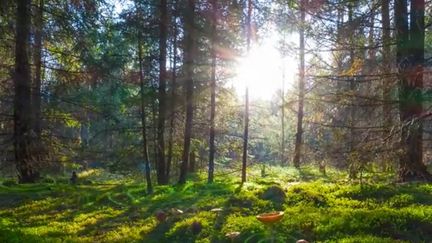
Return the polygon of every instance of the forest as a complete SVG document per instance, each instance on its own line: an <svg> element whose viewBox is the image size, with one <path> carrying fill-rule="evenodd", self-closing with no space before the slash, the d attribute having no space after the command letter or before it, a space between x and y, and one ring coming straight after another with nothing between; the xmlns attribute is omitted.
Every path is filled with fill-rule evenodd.
<svg viewBox="0 0 432 243"><path fill-rule="evenodd" d="M0 0L0 242L250 242L346 242L432 242L432 0Z"/></svg>

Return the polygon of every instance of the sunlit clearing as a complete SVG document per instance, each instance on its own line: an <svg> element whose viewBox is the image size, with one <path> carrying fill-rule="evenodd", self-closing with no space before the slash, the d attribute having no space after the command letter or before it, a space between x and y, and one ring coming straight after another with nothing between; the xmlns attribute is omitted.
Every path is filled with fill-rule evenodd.
<svg viewBox="0 0 432 243"><path fill-rule="evenodd" d="M249 94L251 99L258 99L269 100L281 90L283 86L285 86L285 90L291 88L296 77L297 70L296 69L297 65L292 57L283 57L277 49L272 43L264 43L263 45L253 48L248 55L241 59L239 59L237 71L237 76L234 81L233 85L237 93L240 97L244 96L246 84L249 89Z"/></svg>

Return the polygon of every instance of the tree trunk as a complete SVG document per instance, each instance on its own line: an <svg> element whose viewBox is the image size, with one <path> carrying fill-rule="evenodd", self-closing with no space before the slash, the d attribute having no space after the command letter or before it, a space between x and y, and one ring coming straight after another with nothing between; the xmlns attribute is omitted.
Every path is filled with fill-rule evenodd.
<svg viewBox="0 0 432 243"><path fill-rule="evenodd" d="M300 59L299 82L298 110L297 115L297 130L295 144L295 148L294 155L293 164L296 168L300 168L300 164L302 149L302 145L303 123L304 110L305 80L305 40L304 35L305 15L304 4L303 0L302 0L300 8L301 13L300 26L300 55L299 53Z"/></svg>
<svg viewBox="0 0 432 243"><path fill-rule="evenodd" d="M403 126L402 133L402 146L405 151L401 154L398 174L400 181L423 180L432 181L432 175L427 171L427 167L423 164L422 124L422 120L417 120L423 111L422 102L423 76L424 54L424 16L425 4L424 0L411 0L410 25L408 28L408 21L407 4L406 0L395 0L395 12L397 48L397 62L399 70L400 91L399 95L400 103L400 118Z"/></svg>
<svg viewBox="0 0 432 243"><path fill-rule="evenodd" d="M157 138L157 147L158 159L157 176L158 184L167 184L168 182L166 175L165 152L164 129L165 131L166 97L166 74L167 44L168 22L167 4L167 0L161 0L159 6L159 12L160 16L159 29L160 33L159 40L159 84L158 88L159 100L159 104Z"/></svg>
<svg viewBox="0 0 432 243"><path fill-rule="evenodd" d="M139 33L138 46L139 69L140 75L139 74L141 90L140 88L141 102L141 111L142 135L143 157L144 162L145 166L145 174L148 194L149 194L153 193L153 189L152 184L150 170L150 164L148 152L147 138L146 125L145 101L144 90L145 89L144 85L143 62L143 57L141 40L141 36Z"/></svg>
<svg viewBox="0 0 432 243"><path fill-rule="evenodd" d="M341 105L336 108L335 116L332 120L332 124L335 128L332 129L332 137L340 137L339 133L345 135L345 132L341 133L338 127L346 123L347 119L346 112L346 108ZM343 26L345 25L344 15L345 11L345 6L337 7L336 33L336 46L339 47L343 46L344 32ZM332 145L329 144L328 155L330 159L337 162L337 166L342 167L342 164L339 162L344 160L344 153L336 153L333 151L345 151L346 145L337 141ZM339 77L344 73L343 66L343 62L345 53L341 50L335 52L336 64L336 72ZM341 97L345 92L345 82L337 81L335 86L336 90L336 97Z"/></svg>
<svg viewBox="0 0 432 243"><path fill-rule="evenodd" d="M189 157L189 173L193 173L196 172L196 155L195 151L191 151Z"/></svg>
<svg viewBox="0 0 432 243"><path fill-rule="evenodd" d="M42 69L42 44L43 22L43 16L44 0L39 0L39 3L37 7L37 13L35 23L35 47L34 53L35 73L33 90L32 94L33 114L34 115L33 122L33 128L36 135L36 139L37 139L36 143L40 143L41 137L41 91Z"/></svg>
<svg viewBox="0 0 432 243"><path fill-rule="evenodd" d="M285 154L285 110L285 62L282 67L282 80L281 99L281 128L282 132L281 137L281 149L280 154L281 160L280 162L281 166L285 166L286 165Z"/></svg>
<svg viewBox="0 0 432 243"><path fill-rule="evenodd" d="M18 174L19 183L34 183L38 178L39 174L33 161L31 148L33 133L32 129L31 84L32 86L28 52L30 35L31 13L30 14L31 4L31 0L17 0L17 12L16 16L17 20L16 40L15 59L15 67L14 82L15 88L14 111L14 147L16 166Z"/></svg>
<svg viewBox="0 0 432 243"><path fill-rule="evenodd" d="M35 7L35 12L34 41L35 42L34 47L33 55L34 67L34 77L32 89L31 94L32 94L31 103L33 111L32 124L32 128L34 132L34 141L32 142L33 150L32 148L33 154L32 155L35 160L39 163L44 159L44 149L42 144L41 133L41 93L42 71L42 55L43 21L43 16L44 0L39 0L39 3Z"/></svg>
<svg viewBox="0 0 432 243"><path fill-rule="evenodd" d="M371 5L370 19L371 17L369 24L370 24L369 28L368 39L368 45L369 47L368 52L369 62L371 63L372 67L369 67L370 71L371 69L372 71L376 64L376 50L374 46L375 42L375 34L374 36L375 30L375 22L376 10L375 10L377 3L376 5L376 0L373 0L371 4L372 6Z"/></svg>
<svg viewBox="0 0 432 243"><path fill-rule="evenodd" d="M144 163L145 169L145 173L147 188L147 194L153 194L153 188L151 178L151 170L148 150L147 131L146 121L145 102L145 98L144 91L145 87L143 56L142 39L142 35L141 31L138 31L138 60L139 68L140 90L141 102L140 106L141 112L141 123L142 129L141 127L142 143L142 152ZM141 9L139 3L135 2L138 12L138 16L139 14L141 18Z"/></svg>
<svg viewBox="0 0 432 243"><path fill-rule="evenodd" d="M382 56L383 68L383 98L384 102L383 109L383 113L384 137L387 137L392 125L391 98L391 81L390 77L391 69L391 54L390 19L389 8L390 0L382 0L381 5L382 36L383 48Z"/></svg>
<svg viewBox="0 0 432 243"><path fill-rule="evenodd" d="M185 64L185 73L186 79L185 83L186 103L186 117L184 137L184 141L181 166L179 180L179 184L184 184L186 181L188 166L190 149L192 133L193 111L194 72L194 52L195 32L194 28L195 8L195 0L188 0L184 18L185 18L185 48L184 52Z"/></svg>
<svg viewBox="0 0 432 243"><path fill-rule="evenodd" d="M175 114L176 116L175 108L176 100L177 78L177 33L176 16L174 16L174 22L173 24L174 28L174 32L173 34L174 38L173 43L172 49L173 47L172 77L171 84L171 92L170 115L170 120L168 144L168 153L167 157L166 176L169 181L172 162L173 154L174 137L175 127ZM177 6L177 0L174 5Z"/></svg>
<svg viewBox="0 0 432 243"><path fill-rule="evenodd" d="M152 147L153 157L153 165L157 172L158 168L159 164L158 163L159 159L158 152L158 135L157 137L158 131L157 125L158 123L158 109L157 100L153 99L151 108L152 110L152 119L151 117L152 123L152 141L153 149ZM156 85L153 81L152 83L152 88L155 92L157 90ZM147 66L145 70L150 71L150 67Z"/></svg>
<svg viewBox="0 0 432 243"><path fill-rule="evenodd" d="M248 151L249 129L249 90L247 85L246 84L245 97L245 104L244 125L243 144L242 165L242 183L246 182L246 175L247 161ZM247 21L247 53L248 55L250 51L251 37L252 31L251 27L252 9L252 0L248 0Z"/></svg>
<svg viewBox="0 0 432 243"><path fill-rule="evenodd" d="M352 72L351 77L349 77L349 89L351 98L350 103L350 107L348 107L349 113L349 143L348 141L349 148L349 152L347 161L349 170L349 178L353 179L357 179L358 169L356 165L358 161L353 160L356 150L356 132L355 128L356 124L356 112L359 108L357 105L356 95L357 93L356 87L357 85L355 72L358 70L353 70L354 66L355 58L355 46L354 48L355 40L355 33L354 26L351 26L350 30L349 41L350 48L349 53L349 72ZM348 5L348 23L352 25L353 23L354 6L355 2L349 2Z"/></svg>
<svg viewBox="0 0 432 243"><path fill-rule="evenodd" d="M209 154L208 177L208 183L212 183L214 178L214 169L215 147L215 126L216 104L216 61L217 56L216 52L217 24L217 0L212 0L212 31L211 42L212 54L211 75L211 79L210 83L211 91L211 98L210 127L209 150Z"/></svg>

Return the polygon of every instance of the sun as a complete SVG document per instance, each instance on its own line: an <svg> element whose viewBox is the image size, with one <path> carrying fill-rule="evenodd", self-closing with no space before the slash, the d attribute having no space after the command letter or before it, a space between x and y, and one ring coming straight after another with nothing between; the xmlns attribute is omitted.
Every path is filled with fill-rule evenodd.
<svg viewBox="0 0 432 243"><path fill-rule="evenodd" d="M244 95L246 85L249 90L249 95L252 100L270 100L283 88L288 89L292 88L297 73L295 60L290 57L283 57L273 43L266 42L259 46L252 48L248 55L238 60L237 73L234 83L234 87L237 93L240 97Z"/></svg>

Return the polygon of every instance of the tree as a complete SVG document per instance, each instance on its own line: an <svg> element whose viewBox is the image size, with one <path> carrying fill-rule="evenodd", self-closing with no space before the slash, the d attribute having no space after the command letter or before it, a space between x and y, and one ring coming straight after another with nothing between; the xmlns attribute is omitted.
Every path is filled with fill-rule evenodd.
<svg viewBox="0 0 432 243"><path fill-rule="evenodd" d="M169 108L170 110L169 114L170 114L169 124L168 145L167 163L166 170L166 176L169 180L170 177L173 155L174 138L175 128L176 123L175 122L176 113L175 109L177 98L176 100L177 78L177 68L178 56L177 52L178 46L178 34L177 19L177 15L178 1L176 0L174 4L172 26L173 24L173 32L172 37L173 35L172 48L172 68L171 73L172 71L171 80L171 100Z"/></svg>
<svg viewBox="0 0 432 243"><path fill-rule="evenodd" d="M143 39L142 33L140 27L136 26L139 28L137 38L138 61L139 69L140 93L141 103L140 101L141 119L141 128L142 150L142 157L144 162L145 174L147 189L147 193L149 194L153 193L153 189L150 171L151 170L148 150L147 127L147 116L145 106L146 108L145 95L145 83L143 63L144 58L143 57L143 50L142 37ZM141 5L137 2L135 2L137 16L139 16L139 21L142 21L141 16L142 18L142 10Z"/></svg>
<svg viewBox="0 0 432 243"><path fill-rule="evenodd" d="M282 77L281 98L281 138L280 147L281 145L280 152L280 164L285 167L287 160L286 162L285 155L286 146L285 135L285 108L286 110L285 103L285 63L283 63L282 72ZM285 36L283 42L283 47L281 48L285 49ZM282 50L283 54L284 58L285 56L285 50Z"/></svg>
<svg viewBox="0 0 432 243"><path fill-rule="evenodd" d="M147 190L148 194L152 194L153 190L150 171L150 164L148 152L146 124L145 97L144 92L145 86L144 88L143 59L141 39L141 34L139 34L138 38L138 49L139 69L140 87L141 105L141 123L142 129L141 127L142 139L142 148L143 153L142 153L145 166L145 174L147 186Z"/></svg>
<svg viewBox="0 0 432 243"><path fill-rule="evenodd" d="M390 77L391 69L391 38L390 33L391 29L390 24L390 0L381 0L381 11L382 33L382 39L383 45L382 58L383 66L382 70L384 75L383 82L383 101L384 99L383 113L384 127L386 131L384 136L388 136L388 132L389 132L392 125L391 106L390 101L391 103L391 81Z"/></svg>
<svg viewBox="0 0 432 243"><path fill-rule="evenodd" d="M408 4L406 0L395 0L395 14L397 51L396 52L396 60L398 68L398 74L400 90L399 96L400 108L400 117L402 124L402 132L401 137L403 149L404 150L400 157L398 174L401 181L420 180L432 181L432 177L423 162L423 143L422 139L423 131L422 119L423 107L422 103L423 101L423 78L425 26L424 22L425 0L410 0L410 13L408 21Z"/></svg>
<svg viewBox="0 0 432 243"><path fill-rule="evenodd" d="M212 6L212 10L211 29L212 29L211 36L211 50L212 54L211 61L211 70L210 87L211 91L210 118L210 127L209 150L209 155L208 176L208 182L212 184L214 177L214 169L215 145L215 126L216 104L216 69L217 55L216 50L217 28L217 10L218 8L216 0L211 1Z"/></svg>
<svg viewBox="0 0 432 243"><path fill-rule="evenodd" d="M246 175L247 161L248 153L249 131L249 91L248 86L246 86L245 95L245 101L244 124L243 143L242 166L242 175L241 179L242 183L246 182ZM252 32L251 24L252 14L252 0L248 0L247 9L246 23L247 33L247 55L250 51L250 48Z"/></svg>
<svg viewBox="0 0 432 243"><path fill-rule="evenodd" d="M37 12L35 20L35 39L34 52L33 50L34 56L34 63L35 69L34 82L32 95L33 115L34 113L33 124L33 129L36 135L36 143L41 143L41 93L42 71L42 60L43 26L44 1L45 0L39 0L37 7Z"/></svg>
<svg viewBox="0 0 432 243"><path fill-rule="evenodd" d="M44 15L44 0L39 0L37 6L35 6L35 10L34 39L33 61L34 63L34 78L31 93L32 96L31 101L33 117L32 118L32 128L34 132L33 151L33 157L36 162L41 163L45 157L45 150L43 146L43 142L41 137L42 127L42 113L41 100L42 96L41 89L43 74L42 64L43 62L42 49L43 51Z"/></svg>
<svg viewBox="0 0 432 243"><path fill-rule="evenodd" d="M298 100L297 123L297 129L295 143L295 149L294 153L293 164L296 168L300 168L300 163L302 142L303 126L304 106L305 84L305 29L304 31L305 25L305 7L304 0L300 0L300 20L299 37L300 51L299 55L300 59L299 72L299 93Z"/></svg>
<svg viewBox="0 0 432 243"><path fill-rule="evenodd" d="M158 115L157 146L158 159L157 168L157 175L158 183L163 185L168 183L165 160L165 145L164 136L165 126L166 104L166 85L167 73L166 69L167 53L167 46L168 24L168 15L167 0L161 0L159 6L159 15L160 13L159 28L160 33L159 40L159 84L158 88L159 92L159 110Z"/></svg>
<svg viewBox="0 0 432 243"><path fill-rule="evenodd" d="M185 69L185 86L186 116L184 136L184 140L182 157L179 180L179 184L184 184L186 181L190 152L192 133L193 112L194 90L194 59L195 55L194 51L195 39L195 28L194 24L195 14L195 0L188 0L187 3L186 9L184 13L185 25L184 29L185 33L184 63Z"/></svg>
<svg viewBox="0 0 432 243"><path fill-rule="evenodd" d="M39 175L32 156L32 140L34 136L34 132L32 129L32 124L31 89L31 77L30 62L28 54L29 50L31 15L31 0L19 0L17 3L16 22L17 20L15 46L15 65L14 82L15 88L14 111L14 144L15 158L18 175L19 183L33 183L38 179Z"/></svg>

